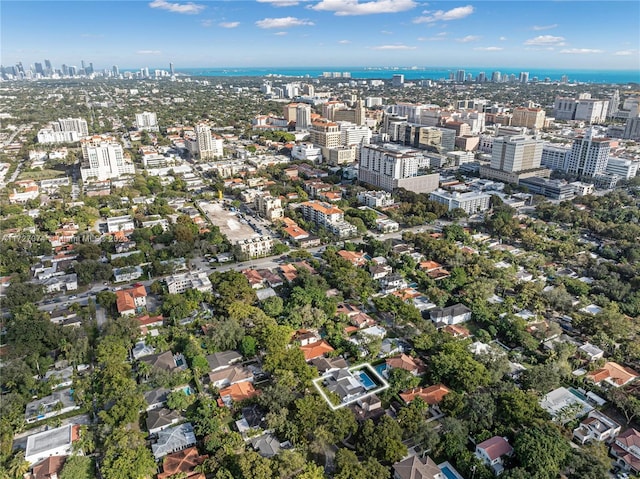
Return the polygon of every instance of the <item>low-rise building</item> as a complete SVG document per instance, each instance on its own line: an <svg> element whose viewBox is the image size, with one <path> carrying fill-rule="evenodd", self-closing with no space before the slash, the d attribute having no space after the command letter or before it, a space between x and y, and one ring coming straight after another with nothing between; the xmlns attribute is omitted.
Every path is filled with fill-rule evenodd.
<svg viewBox="0 0 640 479"><path fill-rule="evenodd" d="M582 421L578 427L573 430L573 438L581 444L585 444L592 441L606 442L610 440L619 434L621 430L621 425L616 422L612 419L597 410L593 410L589 414L587 418Z"/></svg>
<svg viewBox="0 0 640 479"><path fill-rule="evenodd" d="M393 467L393 479L444 479L447 477L429 456L421 458L414 455L412 455L407 458L394 464Z"/></svg>
<svg viewBox="0 0 640 479"><path fill-rule="evenodd" d="M360 192L357 196L358 202L362 204L371 208L379 208L386 207L390 206L394 204L394 200L390 192L384 191L366 191Z"/></svg>
<svg viewBox="0 0 640 479"><path fill-rule="evenodd" d="M462 209L469 215L488 210L490 206L490 195L485 193L471 192L462 193L460 192L455 192L451 193L441 189L439 189L430 193L430 200L446 205L450 211L454 209Z"/></svg>
<svg viewBox="0 0 640 479"><path fill-rule="evenodd" d="M195 289L202 292L210 292L212 287L211 282L205 272L199 272L195 273L185 273L168 276L165 280L169 294L178 294L183 293L189 289Z"/></svg>
<svg viewBox="0 0 640 479"><path fill-rule="evenodd" d="M610 449L611 454L617 459L617 463L624 468L636 474L640 472L640 432L639 432L633 428L629 428L624 432L618 435L615 440Z"/></svg>
<svg viewBox="0 0 640 479"><path fill-rule="evenodd" d="M106 225L108 233L127 232L133 231L135 228L134 221L131 215L125 215L123 216L107 218Z"/></svg>
<svg viewBox="0 0 640 479"><path fill-rule="evenodd" d="M25 454L25 461L34 464L48 457L56 455L68 455L72 453L72 448L73 442L79 439L79 425L68 424L58 428L51 429L28 436L27 438Z"/></svg>
<svg viewBox="0 0 640 479"><path fill-rule="evenodd" d="M147 301L146 303L147 294L144 285L138 284L132 288L116 291L116 304L118 312L123 316L136 314L146 307Z"/></svg>
<svg viewBox="0 0 640 479"><path fill-rule="evenodd" d="M434 308L429 311L430 319L437 325L442 325L442 326L462 323L471 319L471 310L462 304L459 303L452 306L441 308Z"/></svg>
<svg viewBox="0 0 640 479"><path fill-rule="evenodd" d="M273 238L266 235L240 240L236 243L239 248L241 253L249 258L255 258L267 256L272 252L274 244Z"/></svg>
<svg viewBox="0 0 640 479"><path fill-rule="evenodd" d="M504 469L503 462L505 457L511 456L513 453L513 448L504 437L495 436L476 445L476 449L475 454L484 464L492 468L492 469L496 475L500 475Z"/></svg>
<svg viewBox="0 0 640 479"><path fill-rule="evenodd" d="M585 377L597 384L619 387L623 386L635 380L639 377L638 373L632 369L621 365L615 362L609 361L604 364L602 368L591 372Z"/></svg>

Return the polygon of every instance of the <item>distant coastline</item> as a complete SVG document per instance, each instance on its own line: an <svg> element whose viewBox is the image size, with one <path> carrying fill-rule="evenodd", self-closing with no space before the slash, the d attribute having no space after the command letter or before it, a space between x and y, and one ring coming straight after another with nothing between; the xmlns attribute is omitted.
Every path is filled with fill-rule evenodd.
<svg viewBox="0 0 640 479"><path fill-rule="evenodd" d="M435 67L431 68L423 67L289 67L231 68L176 68L175 72L184 75L211 77L261 77L268 76L281 77L318 78L325 72L349 72L352 79L389 79L395 74L403 74L406 80L447 80L451 72L456 73L458 68ZM547 78L554 82L560 81L563 75L567 75L569 82L618 84L635 83L640 83L640 71L628 70L596 70L522 69L491 67L467 69L460 67L467 74L471 73L474 78L482 71L490 80L492 72L497 71L501 72L502 76L513 74L518 78L520 71L528 71L530 82L536 76L540 82Z"/></svg>

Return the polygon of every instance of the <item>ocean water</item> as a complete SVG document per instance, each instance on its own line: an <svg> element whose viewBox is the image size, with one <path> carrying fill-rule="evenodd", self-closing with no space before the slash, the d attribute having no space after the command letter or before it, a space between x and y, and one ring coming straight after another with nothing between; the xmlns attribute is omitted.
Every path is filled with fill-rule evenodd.
<svg viewBox="0 0 640 479"><path fill-rule="evenodd" d="M259 77L270 76L308 78L318 78L325 72L349 72L352 79L389 79L395 74L403 74L406 81L426 79L437 80L449 79L451 73L456 74L459 68L432 67L333 67L274 67L252 68L177 68L176 72L184 75L214 77ZM547 78L553 81L560 81L565 74L570 82L589 83L625 84L630 83L640 83L640 71L632 70L591 70L521 69L488 67L484 68L463 69L466 74L472 74L474 79L481 71L490 79L493 71L500 71L502 76L514 74L518 78L521 71L528 71L530 82L536 76L540 82Z"/></svg>

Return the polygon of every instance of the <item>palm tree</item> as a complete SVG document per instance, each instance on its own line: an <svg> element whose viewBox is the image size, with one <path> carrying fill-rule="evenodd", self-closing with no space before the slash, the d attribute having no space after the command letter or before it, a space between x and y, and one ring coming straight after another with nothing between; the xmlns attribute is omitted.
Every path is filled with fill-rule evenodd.
<svg viewBox="0 0 640 479"><path fill-rule="evenodd" d="M18 450L9 461L7 470L8 470L10 477L17 479L21 478L29 471L30 467L30 463L25 460L24 454L25 454L23 450Z"/></svg>

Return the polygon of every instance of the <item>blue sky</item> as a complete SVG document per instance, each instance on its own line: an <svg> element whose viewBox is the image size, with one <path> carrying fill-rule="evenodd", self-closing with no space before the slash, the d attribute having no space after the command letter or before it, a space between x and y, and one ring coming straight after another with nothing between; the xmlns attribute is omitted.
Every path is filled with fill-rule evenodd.
<svg viewBox="0 0 640 479"><path fill-rule="evenodd" d="M177 67L316 66L389 66L504 67L640 70L640 1L466 1L424 2L417 0L328 0L186 1L170 0L124 1L2 1L0 49L1 64L8 65L21 61L26 65L49 59L57 69L62 63L79 66L81 60L91 61L98 70L116 65L121 68L160 67L167 69L170 61Z"/></svg>

